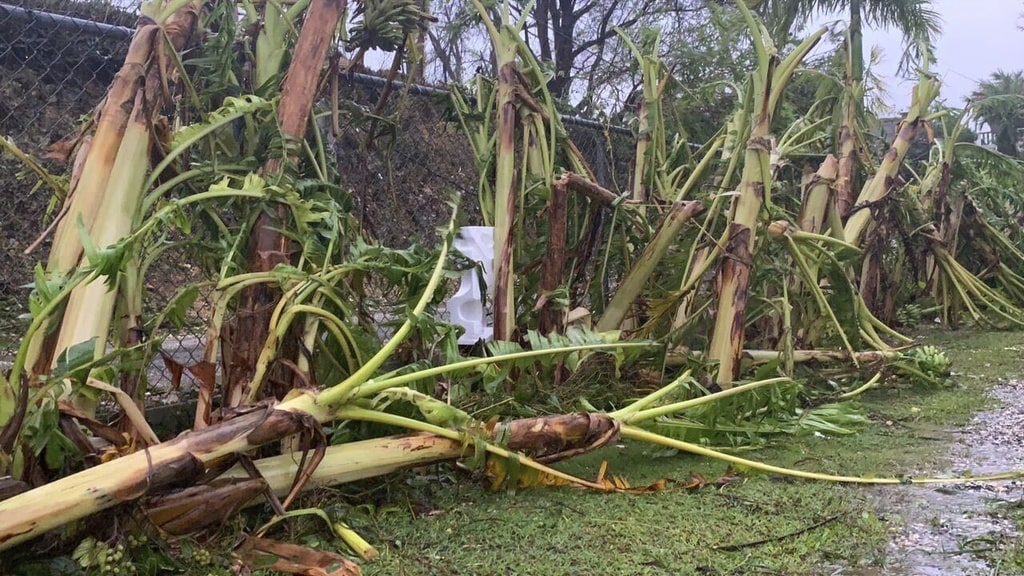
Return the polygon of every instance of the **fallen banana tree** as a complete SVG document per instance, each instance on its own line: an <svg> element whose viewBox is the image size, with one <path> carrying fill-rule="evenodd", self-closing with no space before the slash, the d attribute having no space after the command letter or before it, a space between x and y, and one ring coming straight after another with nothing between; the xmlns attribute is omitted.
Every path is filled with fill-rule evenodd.
<svg viewBox="0 0 1024 576"><path fill-rule="evenodd" d="M274 406L253 406L233 418L66 477L0 502L0 549L9 548L59 526L114 506L196 483L206 473L255 448L296 435L316 433L319 424L339 418L381 422L422 429L460 443L472 440L461 432L402 418L372 409L355 407L358 399L370 399L410 381L484 364L562 353L607 349L608 343L570 349L521 352L517 357L493 357L387 379L365 382L359 387L343 383L317 394L305 393ZM524 436L531 433L531 426L512 425L499 430L521 431L510 435L511 445L537 445L536 441ZM508 456L512 452L488 441L485 449L500 456ZM449 459L459 454L442 449L437 459ZM428 406L435 411L444 411L445 404L435 401ZM648 344L625 343L612 345L616 347L642 347ZM579 434L564 433L557 438L574 437ZM309 470L302 470L299 474L308 474L316 465L312 462ZM541 447L540 454L558 453ZM445 414L437 412L433 415L444 421ZM616 436L608 435L608 442Z"/></svg>
<svg viewBox="0 0 1024 576"><path fill-rule="evenodd" d="M444 276L447 253L454 233L454 213L429 281L405 322L378 352L343 382L318 393L295 390L286 401L272 405L259 404L242 409L226 420L61 479L0 502L0 549L8 548L64 524L120 504L196 483L203 475L260 446L294 437L305 438L305 445L317 447L306 468L299 470L288 503L301 489L322 458L326 443L319 424L337 419L372 421L427 431L467 444L478 437L487 451L507 458L511 453L485 436L492 431L473 426L462 432L435 425L445 424L457 427L470 424L468 416L436 400L402 387L406 384L441 374L502 362L521 361L554 354L580 353L611 348L625 349L649 347L650 343L596 343L563 349L537 350L470 360L441 367L392 376L373 376L409 335L418 319L425 311ZM510 438L509 447L530 446L542 457L552 457L572 442L563 440L552 450L548 442L571 438L611 441L617 435L607 433L615 427L608 422L598 435L577 432L581 426L570 417L552 426L561 432L536 438L536 427L511 425L497 429ZM402 418L372 407L373 399L410 398L423 412L428 423ZM523 456L521 460L556 475L560 474ZM82 272L79 283L98 276L98 271ZM44 311L52 313L60 302L59 298ZM36 317L36 328L47 315ZM29 346L30 338L25 339L22 352Z"/></svg>
<svg viewBox="0 0 1024 576"><path fill-rule="evenodd" d="M519 465L560 481L600 491L619 491L614 484L586 481L550 468L546 464L586 452L625 438L657 444L767 472L812 480L862 484L949 483L984 480L1008 480L1024 477L1024 471L1015 471L978 478L897 478L841 476L781 468L724 453L646 430L645 424L716 401L789 381L784 377L749 383L696 399L672 401L673 394L693 382L690 372L685 372L672 383L618 411L606 414L581 413L517 420L497 426L475 421L466 414L440 401L403 387L411 381L472 366L570 352L566 350L545 350L481 359L368 382L345 393L342 384L317 394L305 393L274 406L256 406L226 421L84 471L0 502L0 550L7 549L62 525L118 505L192 486L211 470L226 470L225 464L255 448L294 435L317 430L317 424L337 418L390 424L422 432L418 435L382 438L328 448L304 465L296 453L256 461L252 467L236 467L221 478L226 492L216 492L216 483L209 489L151 501L150 517L173 533L195 531L204 523L180 516L209 495L242 497L236 509L266 495L264 488L241 492L230 480L251 477L265 483L270 492L292 499L299 489L356 480L432 462L456 459L471 453L502 459L515 458ZM358 406L356 402L337 403L337 397L380 398L413 402L427 421L423 421ZM608 348L608 344L576 347L574 352ZM505 477L501 481L518 482L518 476ZM626 343L613 346L636 347L641 343Z"/></svg>

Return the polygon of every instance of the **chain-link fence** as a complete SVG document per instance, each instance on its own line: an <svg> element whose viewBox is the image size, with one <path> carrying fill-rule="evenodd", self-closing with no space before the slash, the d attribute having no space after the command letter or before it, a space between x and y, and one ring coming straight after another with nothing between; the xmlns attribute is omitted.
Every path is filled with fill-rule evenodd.
<svg viewBox="0 0 1024 576"><path fill-rule="evenodd" d="M108 3L35 0L22 0L16 5L0 3L0 134L23 151L42 161L42 167L60 176L65 172L63 163L45 158L50 145L59 140L74 135L82 119L99 102L124 57L135 16L132 12L115 8ZM10 356L23 327L18 317L25 312L28 291L21 287L32 279L32 267L49 248L45 242L32 254L25 256L24 251L44 230L45 216L51 203L52 190L38 185L39 180L13 154L0 152L0 318L0 362Z"/></svg>
<svg viewBox="0 0 1024 576"><path fill-rule="evenodd" d="M464 221L478 223L476 164L465 137L444 109L444 91L424 86L395 84L381 103L384 80L374 75L344 75L340 83L341 123L333 144L345 188L351 190L354 211L365 229L387 246L402 247L416 241L430 244L436 241L435 230L450 217L446 202L453 190L462 198ZM42 166L64 180L68 163L46 157L53 144L75 136L103 96L123 60L136 18L135 11L120 9L104 1L18 0L17 5L0 3L0 133L27 154L42 159ZM33 267L45 258L49 246L44 240L32 254L23 253L43 231L60 201L10 153L0 153L0 363L11 360L25 325L18 317L25 313ZM634 138L629 130L581 118L565 118L571 136L604 186L613 190L628 187ZM209 304L201 300L191 309L190 329L166 339L163 350L184 365L200 360ZM148 303L154 305L167 299L190 274L199 275L185 257L161 259L147 274ZM150 382L158 387L170 379L160 362L149 371ZM355 118L369 114L379 119L370 131L365 123L355 130ZM330 122L331 115L324 113L322 122Z"/></svg>
<svg viewBox="0 0 1024 576"><path fill-rule="evenodd" d="M447 92L438 88L393 82L389 89L390 95L382 105L380 99L387 83L384 78L366 74L342 74L339 95L343 107L338 140L333 143L345 187L352 191L360 221L372 235L386 245L400 247L413 241L432 241L436 228L447 221L449 211L445 202L452 191L462 199L462 211L472 223L478 216L476 160L453 112L447 109ZM630 129L582 118L562 116L569 135L582 154L601 185L613 190L628 189L636 142ZM373 125L364 121L369 112L376 121Z"/></svg>

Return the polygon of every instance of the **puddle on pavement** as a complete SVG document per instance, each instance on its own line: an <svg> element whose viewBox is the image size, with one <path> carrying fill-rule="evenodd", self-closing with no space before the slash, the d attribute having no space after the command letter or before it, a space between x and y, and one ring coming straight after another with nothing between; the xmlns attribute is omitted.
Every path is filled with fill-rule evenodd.
<svg viewBox="0 0 1024 576"><path fill-rule="evenodd" d="M911 486L879 490L880 512L884 511L897 531L887 550L888 566L878 573L890 576L975 576L991 573L991 568L972 552L992 551L996 546L1005 546L1008 539L1022 537L1014 524L1001 516L1000 509L1010 503L1020 502L1024 496L1024 482L1015 481L995 483L975 483L953 486ZM1024 380L1001 381L990 394L1003 404L996 409L978 414L969 425L952 433L949 474L987 475L1024 468ZM838 572L845 575L871 576L872 572Z"/></svg>

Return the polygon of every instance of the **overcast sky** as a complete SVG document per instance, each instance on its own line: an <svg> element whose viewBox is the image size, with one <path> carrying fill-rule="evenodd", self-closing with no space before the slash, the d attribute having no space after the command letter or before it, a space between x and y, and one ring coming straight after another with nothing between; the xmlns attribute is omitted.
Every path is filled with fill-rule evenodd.
<svg viewBox="0 0 1024 576"><path fill-rule="evenodd" d="M1018 29L1020 12L1024 12L1024 3L1020 0L933 0L932 5L942 18L942 32L936 47L937 66L933 69L943 80L941 97L951 106L962 106L964 99L973 92L978 82L997 70L1012 71L1024 69L1024 32ZM865 30L865 43L866 58L873 46L879 46L884 52L883 60L875 69L875 73L885 79L889 104L898 110L904 110L910 105L910 94L915 82L898 78L896 70L903 51L901 34L893 30Z"/></svg>

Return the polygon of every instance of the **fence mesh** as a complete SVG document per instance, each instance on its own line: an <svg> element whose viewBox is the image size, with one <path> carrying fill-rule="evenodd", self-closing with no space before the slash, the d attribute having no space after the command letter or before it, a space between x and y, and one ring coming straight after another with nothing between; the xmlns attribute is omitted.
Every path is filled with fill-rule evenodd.
<svg viewBox="0 0 1024 576"><path fill-rule="evenodd" d="M353 209L365 229L387 246L403 247L413 242L435 243L435 229L450 217L446 201L454 191L460 198L466 223L479 223L475 162L466 139L455 122L446 121L442 92L436 88L396 85L382 104L382 79L368 75L346 75L341 82L341 129L332 143L345 188L351 190ZM41 159L43 168L66 180L67 163L45 157L52 144L74 136L100 101L123 60L136 18L136 12L104 2L56 0L19 0L16 5L0 3L0 134L26 153ZM45 240L31 255L23 252L42 232L61 202L12 154L0 153L0 363L12 359L26 323L18 317L25 313L33 266L44 260L49 247ZM594 170L601 184L613 190L628 186L633 140L628 130L584 119L568 118L568 132ZM200 279L201 273L184 253L163 258L147 273L147 309L154 310L187 279ZM190 312L189 329L166 338L163 350L181 364L190 365L201 359L209 303L201 298ZM159 361L148 370L151 386L165 389L170 376ZM369 138L369 125L355 120L371 110L382 120L373 125L373 138Z"/></svg>
<svg viewBox="0 0 1024 576"><path fill-rule="evenodd" d="M64 164L43 158L49 146L60 139L74 134L82 118L99 102L124 56L134 14L107 4L84 2L53 2L24 0L16 5L0 3L0 133L23 151L42 160L43 167L61 177L64 171ZM51 190L38 186L38 180L12 154L0 153L0 310L0 361L10 356L23 326L17 317L23 314L28 292L20 287L30 281L32 268L49 246L43 244L33 255L22 253L44 229L46 212L52 197Z"/></svg>

